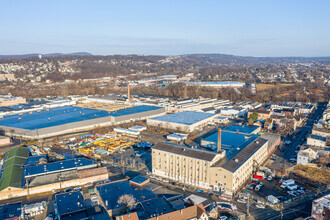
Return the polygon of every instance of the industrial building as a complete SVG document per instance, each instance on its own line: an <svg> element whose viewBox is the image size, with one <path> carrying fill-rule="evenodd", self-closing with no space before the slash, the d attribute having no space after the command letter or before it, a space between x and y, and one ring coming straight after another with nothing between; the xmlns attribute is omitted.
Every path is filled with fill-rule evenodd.
<svg viewBox="0 0 330 220"><path fill-rule="evenodd" d="M0 134L0 146L6 145L10 144L10 138L5 136L1 136Z"/></svg>
<svg viewBox="0 0 330 220"><path fill-rule="evenodd" d="M9 95L0 95L0 107L3 106L11 106L15 105L24 104L26 103L26 99L21 97L17 97Z"/></svg>
<svg viewBox="0 0 330 220"><path fill-rule="evenodd" d="M207 125L208 123L213 121L217 116L217 115L209 113L199 112L189 111L185 111L187 112L182 112L171 114L166 115L158 117L152 118L147 119L147 126L162 127L160 128L175 130L184 132L189 133L199 128L201 128Z"/></svg>
<svg viewBox="0 0 330 220"><path fill-rule="evenodd" d="M179 145L170 143L157 143L152 149L152 173L155 175L181 182L182 183L206 189L210 189L231 194L237 192L252 176L259 166L267 160L268 141L256 135L251 135L251 137L239 145L229 148L218 144L216 152L207 151L199 149L194 149ZM219 130L218 143L222 143L221 139L221 130Z"/></svg>
<svg viewBox="0 0 330 220"><path fill-rule="evenodd" d="M6 152L3 161L3 166L1 167L0 178L0 200L16 197L20 197L38 193L47 192L51 191L53 189L59 189L68 187L72 187L85 184L89 182L104 180L108 179L108 173L106 167L100 167L95 161L80 157L52 162L48 161L46 155L38 156L31 156L29 152L29 148L23 147L16 147Z"/></svg>
<svg viewBox="0 0 330 220"><path fill-rule="evenodd" d="M210 87L220 88L229 87L241 88L244 87L245 83L239 82L229 81L213 82L209 81L211 82L203 81L205 82L186 82L187 85L197 86Z"/></svg>
<svg viewBox="0 0 330 220"><path fill-rule="evenodd" d="M165 114L165 109L160 107L152 106L148 106L140 105L142 106L137 106L112 112L102 111L103 110L87 109L78 107L68 106L57 108L43 110L36 112L31 112L28 114L8 116L0 120L0 128L4 129L7 134L36 139L50 137L72 132L81 131L103 126L107 126L117 124L139 120L143 120L147 118Z"/></svg>
<svg viewBox="0 0 330 220"><path fill-rule="evenodd" d="M248 125L250 126L233 125L230 126L224 129L225 131L229 132L233 132L243 134L249 135L254 134L258 134L260 132L261 128L260 126Z"/></svg>

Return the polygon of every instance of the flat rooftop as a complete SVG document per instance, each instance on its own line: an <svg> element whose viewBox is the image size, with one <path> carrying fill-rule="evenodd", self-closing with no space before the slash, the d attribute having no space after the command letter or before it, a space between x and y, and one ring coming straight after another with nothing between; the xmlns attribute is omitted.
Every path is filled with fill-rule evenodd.
<svg viewBox="0 0 330 220"><path fill-rule="evenodd" d="M181 145L171 143L167 142L159 142L151 149L155 149L180 155L207 161L212 161L216 155L216 153L214 152L198 149L195 149L191 148Z"/></svg>
<svg viewBox="0 0 330 220"><path fill-rule="evenodd" d="M142 106L137 106L130 108L120 110L112 112L108 115L115 117L119 117L120 116L134 114L144 112L161 109L162 107L153 106L141 105Z"/></svg>
<svg viewBox="0 0 330 220"><path fill-rule="evenodd" d="M27 176L34 176L43 175L49 173L58 172L68 170L81 168L87 166L91 166L95 165L96 167L96 163L95 161L84 158L75 158L77 159L66 160L49 163L40 165L26 167L24 175Z"/></svg>
<svg viewBox="0 0 330 220"><path fill-rule="evenodd" d="M232 125L230 126L223 130L226 130L224 131L235 132L245 134L250 134L254 132L255 130L259 128L259 126L253 126L255 125L249 126L244 126L236 125Z"/></svg>
<svg viewBox="0 0 330 220"><path fill-rule="evenodd" d="M64 215L70 213L76 212L80 210L84 209L84 201L83 196L80 191L73 191L73 192L57 194L55 197L56 202L59 215Z"/></svg>
<svg viewBox="0 0 330 220"><path fill-rule="evenodd" d="M216 115L215 114L209 113L200 112L190 111L184 111L186 112L181 112L162 116L153 118L150 119L154 120L161 121L174 123L186 125L192 125L198 122L212 117Z"/></svg>
<svg viewBox="0 0 330 220"><path fill-rule="evenodd" d="M96 187L102 200L105 205L107 210L113 209L116 208L123 206L122 204L118 204L118 200L121 195L128 194L134 196L136 200L136 202L141 202L152 199L157 198L157 197L152 191L145 189L136 189L130 186L129 181L120 181L122 182L118 182L106 184L101 185Z"/></svg>
<svg viewBox="0 0 330 220"><path fill-rule="evenodd" d="M259 136L257 135L245 135L240 133L236 133L228 132L223 130L222 132L221 130L221 144L224 149L235 148L239 147L242 144L252 138L255 138ZM204 139L205 141L212 142L216 145L218 144L218 134L217 132Z"/></svg>
<svg viewBox="0 0 330 220"><path fill-rule="evenodd" d="M23 129L32 130L50 127L81 121L110 116L110 112L98 110L81 108L79 107L67 106L65 107L61 107L48 110L50 111L43 110L43 111L24 114L20 116L18 115L9 116L2 119L0 119L0 126L4 126Z"/></svg>

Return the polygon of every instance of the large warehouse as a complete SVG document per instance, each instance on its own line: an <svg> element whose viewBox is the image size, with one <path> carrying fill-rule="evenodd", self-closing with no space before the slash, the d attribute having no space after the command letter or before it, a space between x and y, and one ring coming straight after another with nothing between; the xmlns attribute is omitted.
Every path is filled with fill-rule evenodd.
<svg viewBox="0 0 330 220"><path fill-rule="evenodd" d="M101 110L84 108L72 106L68 106L27 113L27 114L7 116L0 120L0 128L4 129L7 133L28 138L34 138L36 139L50 137L67 133L80 131L99 127L123 123L136 120L143 120L147 118L165 114L165 109L160 107L142 105L111 112Z"/></svg>
<svg viewBox="0 0 330 220"><path fill-rule="evenodd" d="M189 133L195 130L196 128L205 126L210 122L214 121L217 116L216 114L200 112L191 111L187 111L185 112L181 112L147 119L147 125L150 126L161 127L166 129L170 129L179 131Z"/></svg>

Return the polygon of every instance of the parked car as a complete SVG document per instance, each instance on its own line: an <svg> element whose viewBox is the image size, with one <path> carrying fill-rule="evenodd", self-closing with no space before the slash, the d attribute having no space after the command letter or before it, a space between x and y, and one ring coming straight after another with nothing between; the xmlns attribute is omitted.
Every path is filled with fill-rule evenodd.
<svg viewBox="0 0 330 220"><path fill-rule="evenodd" d="M76 191L80 191L81 189L81 187L76 187L72 190Z"/></svg>
<svg viewBox="0 0 330 220"><path fill-rule="evenodd" d="M168 183L169 181L170 180L164 179L161 181Z"/></svg>
<svg viewBox="0 0 330 220"><path fill-rule="evenodd" d="M273 177L271 176L270 175L267 179L268 181L272 181Z"/></svg>
<svg viewBox="0 0 330 220"><path fill-rule="evenodd" d="M195 188L193 187L186 187L190 190L195 190Z"/></svg>
<svg viewBox="0 0 330 220"><path fill-rule="evenodd" d="M68 188L64 190L65 193L70 192L73 190L70 188Z"/></svg>
<svg viewBox="0 0 330 220"><path fill-rule="evenodd" d="M222 220L227 220L229 218L226 216L221 216L217 219Z"/></svg>
<svg viewBox="0 0 330 220"><path fill-rule="evenodd" d="M256 207L260 209L264 209L266 207L260 204L256 204Z"/></svg>
<svg viewBox="0 0 330 220"><path fill-rule="evenodd" d="M202 190L195 190L199 193L204 193L204 191Z"/></svg>
<svg viewBox="0 0 330 220"><path fill-rule="evenodd" d="M246 202L247 204L246 200L242 199L238 199L237 202L245 204Z"/></svg>

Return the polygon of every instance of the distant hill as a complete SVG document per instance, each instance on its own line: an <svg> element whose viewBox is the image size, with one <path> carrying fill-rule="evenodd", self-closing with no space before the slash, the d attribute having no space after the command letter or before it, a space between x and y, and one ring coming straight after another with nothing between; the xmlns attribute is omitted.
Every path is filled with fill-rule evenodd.
<svg viewBox="0 0 330 220"><path fill-rule="evenodd" d="M40 55L42 55L44 57L64 56L68 55L73 56L92 56L93 54L86 52L77 52L75 53L56 53L44 54L34 53L30 54L12 55L0 55L0 59L18 58L25 58L32 57L36 57Z"/></svg>

